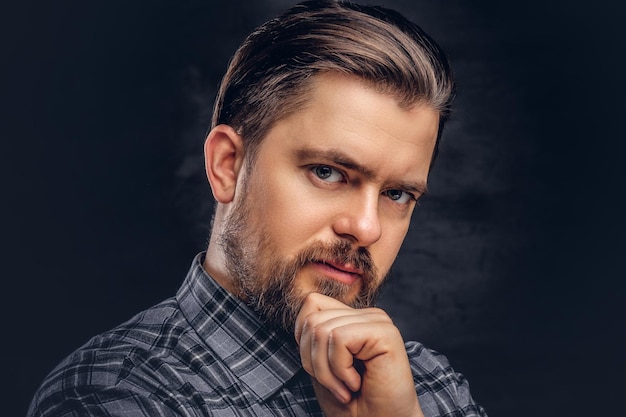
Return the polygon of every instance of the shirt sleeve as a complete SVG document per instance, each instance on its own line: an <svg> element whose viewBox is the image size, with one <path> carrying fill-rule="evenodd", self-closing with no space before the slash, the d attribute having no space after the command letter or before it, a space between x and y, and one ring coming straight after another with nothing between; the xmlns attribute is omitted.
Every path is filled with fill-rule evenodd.
<svg viewBox="0 0 626 417"><path fill-rule="evenodd" d="M406 347L420 404L425 417L487 417L485 410L475 402L471 395L468 382L462 374L457 373L453 370L445 356L431 350L416 342L407 342Z"/></svg>

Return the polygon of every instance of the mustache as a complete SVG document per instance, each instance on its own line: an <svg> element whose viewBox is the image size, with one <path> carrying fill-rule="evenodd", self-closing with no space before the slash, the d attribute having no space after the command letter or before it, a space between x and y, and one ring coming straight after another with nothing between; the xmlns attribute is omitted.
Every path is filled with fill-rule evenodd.
<svg viewBox="0 0 626 417"><path fill-rule="evenodd" d="M366 285L375 281L377 275L377 271L369 251L365 248L355 248L348 241L339 240L334 242L326 243L318 242L314 243L299 253L295 262L298 267L303 267L308 264L316 262L330 262L341 265L349 264L360 271L363 279Z"/></svg>

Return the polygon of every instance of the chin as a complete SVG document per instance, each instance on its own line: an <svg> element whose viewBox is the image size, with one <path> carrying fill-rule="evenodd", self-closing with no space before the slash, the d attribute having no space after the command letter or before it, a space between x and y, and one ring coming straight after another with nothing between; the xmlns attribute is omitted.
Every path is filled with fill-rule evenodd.
<svg viewBox="0 0 626 417"><path fill-rule="evenodd" d="M321 276L315 277L314 285L306 285L301 291L303 297L312 292L314 292L331 297L349 306L351 306L358 297L361 286L357 284L346 284L340 281Z"/></svg>

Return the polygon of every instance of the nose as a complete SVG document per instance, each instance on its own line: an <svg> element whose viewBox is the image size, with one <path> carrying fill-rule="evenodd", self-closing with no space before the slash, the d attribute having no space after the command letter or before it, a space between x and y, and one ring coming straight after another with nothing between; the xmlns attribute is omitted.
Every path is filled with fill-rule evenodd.
<svg viewBox="0 0 626 417"><path fill-rule="evenodd" d="M350 197L344 206L345 208L335 220L333 227L335 233L343 238L349 239L356 245L360 247L367 247L379 240L382 234L382 230L379 215L379 192L375 190L361 192L357 199L356 195Z"/></svg>

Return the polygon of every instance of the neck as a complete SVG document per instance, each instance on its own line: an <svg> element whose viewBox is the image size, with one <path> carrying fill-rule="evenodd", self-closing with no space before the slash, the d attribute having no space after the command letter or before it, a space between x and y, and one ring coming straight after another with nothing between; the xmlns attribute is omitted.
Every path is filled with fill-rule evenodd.
<svg viewBox="0 0 626 417"><path fill-rule="evenodd" d="M213 229L210 237L206 255L203 264L204 270L222 287L233 295L238 296L238 292L233 284L232 275L226 265L226 257L224 253L223 248L219 241L222 232L221 221L218 221L218 216L216 213Z"/></svg>

